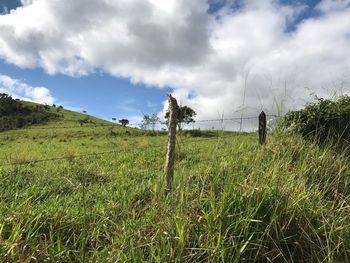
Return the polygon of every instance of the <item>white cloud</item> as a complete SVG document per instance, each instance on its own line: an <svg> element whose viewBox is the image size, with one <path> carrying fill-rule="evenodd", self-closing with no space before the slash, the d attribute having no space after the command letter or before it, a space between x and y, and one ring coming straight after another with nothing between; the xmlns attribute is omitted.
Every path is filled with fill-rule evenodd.
<svg viewBox="0 0 350 263"><path fill-rule="evenodd" d="M323 0L317 5L317 9L323 12L336 11L341 11L345 9L350 7L350 1L348 0Z"/></svg>
<svg viewBox="0 0 350 263"><path fill-rule="evenodd" d="M274 113L301 106L310 99L310 94L314 93L323 96L330 96L335 89L349 92L350 55L350 11L349 0L322 0L316 9L322 13L317 17L306 18L296 26L295 30L291 32L287 29L307 7L300 5L281 5L277 1L245 0L241 8L232 10L227 7L236 0L228 0L226 6L214 14L207 14L208 4L206 0L120 0L116 1L106 0L26 0L24 6L12 11L8 14L0 16L0 56L7 62L26 68L41 67L50 74L84 75L100 69L114 76L128 78L133 82L141 82L147 85L161 87L170 86L174 88L174 93L183 103L192 106L198 113L198 119L214 118L223 113L226 117L240 116L239 111L243 109L245 115L255 114L262 109Z"/></svg>
<svg viewBox="0 0 350 263"><path fill-rule="evenodd" d="M40 103L52 104L55 102L55 98L53 97L48 89L44 87L33 87L26 84L19 80L14 79L8 76L0 74L0 93L5 93L10 95L14 98L18 98L24 100Z"/></svg>
<svg viewBox="0 0 350 263"><path fill-rule="evenodd" d="M24 6L25 6L29 5L33 3L33 1L36 1L34 0L21 0L21 4Z"/></svg>

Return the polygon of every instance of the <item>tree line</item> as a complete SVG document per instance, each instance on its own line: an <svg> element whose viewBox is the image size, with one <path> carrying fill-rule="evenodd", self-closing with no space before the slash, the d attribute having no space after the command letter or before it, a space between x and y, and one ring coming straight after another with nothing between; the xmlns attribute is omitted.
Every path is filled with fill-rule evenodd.
<svg viewBox="0 0 350 263"><path fill-rule="evenodd" d="M23 104L19 99L14 99L9 95L4 93L0 93L0 131L4 131L13 129L22 128L33 124L37 124L45 122L59 117L59 115L55 113L50 112L50 106L44 105L36 105L32 107L23 105Z"/></svg>

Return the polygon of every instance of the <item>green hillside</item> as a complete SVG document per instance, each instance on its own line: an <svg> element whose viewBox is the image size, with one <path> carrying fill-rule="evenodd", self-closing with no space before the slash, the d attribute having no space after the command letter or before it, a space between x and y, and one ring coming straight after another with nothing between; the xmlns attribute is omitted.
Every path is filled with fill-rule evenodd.
<svg viewBox="0 0 350 263"><path fill-rule="evenodd" d="M257 135L253 133L209 132L198 132L194 138L190 133L179 134L177 141L174 190L168 197L164 193L164 166L167 140L166 135L126 128L82 114L61 109L59 118L40 125L0 133L0 262L350 262L350 163L345 154L334 153L330 147L319 147L297 136L276 132L268 135L267 145L259 146ZM49 111L57 111L57 107L50 107Z"/></svg>

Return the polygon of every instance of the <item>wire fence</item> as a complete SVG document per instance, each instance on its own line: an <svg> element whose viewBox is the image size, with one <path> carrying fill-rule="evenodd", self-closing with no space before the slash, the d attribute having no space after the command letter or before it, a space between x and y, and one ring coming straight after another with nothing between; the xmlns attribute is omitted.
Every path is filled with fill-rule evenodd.
<svg viewBox="0 0 350 263"><path fill-rule="evenodd" d="M93 133L83 134L71 134L71 139L78 139L100 135L105 136L110 144L115 149L104 151L97 151L81 154L67 154L64 156L56 156L48 158L38 159L15 158L8 156L4 158L0 158L1 163L0 167L19 166L31 165L39 163L76 159L91 156L100 156L108 154L120 154L127 149L121 149L118 144L112 140L111 131L107 132L105 130L100 132L96 131L96 128L109 128L120 127L122 126L114 123L95 123L83 124L79 123L79 125L48 126L44 127L29 127L17 130L24 136L27 131L40 130L48 130L59 133L58 131L64 130L77 129L94 128ZM193 123L185 124L184 129L187 131L205 130L226 131L256 131L258 124L258 116L250 116L246 117L221 118L211 119L205 119L197 120ZM219 133L212 133L208 135L211 138L188 140L178 140L178 143L185 144L200 143L204 141L218 140L219 136ZM268 122L267 124L268 128L273 129L276 125L281 116L269 114L271 115L266 115ZM162 121L148 123L147 132L151 130L158 132L160 130L158 125L168 126L167 122ZM163 144L147 146L147 149L166 148L166 143L161 143ZM131 123L128 125L138 127L146 124L141 122L142 123ZM128 136L128 134L124 132L115 132L115 135L124 135ZM4 134L5 137L0 136L3 141L10 138L8 134ZM35 135L35 139L43 138L47 138L47 136L39 137ZM142 151L142 148L135 148L135 151ZM328 119L337 119L343 116L335 117L337 116ZM79 120L69 120L73 121L79 122ZM216 126L211 125L216 122ZM21 139L19 138L14 138L13 140ZM56 136L51 137L55 138Z"/></svg>
<svg viewBox="0 0 350 263"><path fill-rule="evenodd" d="M79 122L82 120L64 120L64 122L75 122L79 125L61 125L40 127L34 126L29 126L17 129L15 131L36 130L42 130L63 129L76 129L85 128L108 127L120 127L123 125L111 122L109 123L97 123L92 121L85 123ZM242 117L226 118L204 119L196 120L192 123L207 123L218 122L233 121L238 122L246 120L255 120L259 117L255 116L248 117ZM167 121L152 121L147 123L145 122L133 122L128 124L128 126L133 127L147 127L148 129L153 125L162 125L166 126L168 125ZM268 117L275 118L281 118L281 116L273 115L267 115Z"/></svg>
<svg viewBox="0 0 350 263"><path fill-rule="evenodd" d="M48 200L53 196L56 203L64 209L67 196L72 194L71 198L77 206L79 212L84 215L83 233L90 233L95 223L90 215L92 213L104 215L104 209L94 204L95 200L105 203L116 201L111 197L107 198L100 192L113 190L124 187L125 194L131 197L128 205L130 213L141 214L143 209L137 207L142 197L146 199L149 192L164 190L164 181L166 180L163 163L166 151L167 141L165 136L160 136L151 143L148 141L144 146L135 138L124 145L120 144L122 140L129 136L127 133L121 133L117 136L111 132L114 127L122 127L115 124L85 124L80 126L66 125L59 126L37 127L23 129L17 138L22 138L32 130L46 130L58 134L67 129L70 139L77 139L94 136L98 134L106 136L102 139L108 143L103 150L97 150L85 152L74 154L65 153L49 156L44 151L40 154L45 157L27 158L12 157L10 153L4 158L0 159L0 173L3 192L0 195L4 206L14 207L19 211L29 209L24 205L29 200L34 204ZM232 138L240 133L228 133L224 131L258 131L259 116L240 118L224 118L196 120L194 124L185 126L186 131L177 135L177 153L175 175L178 181L173 189L178 189L182 187L193 187L193 182L197 176L196 169L198 164L200 173L211 174L220 172L224 178L226 170L236 172L232 160L243 153ZM273 129L281 117L274 115L267 115L267 126ZM261 191L243 180L238 186L240 189L249 189L249 191ZM127 186L120 185L120 178L125 178L136 191L130 194ZM237 186L236 182L222 180L222 187L228 187ZM53 162L60 163L57 169L58 175L51 172ZM159 125L167 127L167 123L163 122L151 123L151 129ZM81 128L85 134L73 133L69 130L72 129ZM214 122L216 131L208 129ZM208 183L199 176L201 185ZM253 149L258 149L258 140L254 137L256 144ZM96 128L105 128L109 129L96 132ZM66 166L62 165L62 161L69 161ZM84 249L84 253L88 253L88 248ZM198 138L191 136L208 136ZM13 203L19 203L17 208ZM108 184L113 181L113 186ZM94 132L90 134L90 128ZM201 129L200 133L195 129ZM23 179L23 183L17 183ZM34 177L29 176L32 172ZM101 157L111 155L106 158ZM82 158L82 162L77 160ZM103 171L101 175L98 171Z"/></svg>
<svg viewBox="0 0 350 263"><path fill-rule="evenodd" d="M184 129L224 129L228 131L250 131L257 128L257 124L258 116L250 116L248 117L218 118L212 119L204 119L196 120L193 122L187 123L183 123ZM80 123L80 120L67 120L70 122L76 122L78 125L62 125L41 127L31 126L21 128L14 130L20 132L24 131L47 130L77 129L90 128L95 128L106 127L104 128L122 127L122 125L120 124L109 122L111 123ZM153 122L137 122L129 123L128 126L132 128L136 128L148 130L158 130L165 129L168 125L167 121L155 121ZM271 128L276 125L276 122L284 116L271 114L267 114L268 125L270 124ZM329 120L340 119L344 116L335 116L326 118L323 116L318 116L324 120ZM229 124L224 127L220 126L220 124Z"/></svg>
<svg viewBox="0 0 350 263"><path fill-rule="evenodd" d="M45 130L66 129L76 129L87 128L110 127L122 127L122 125L113 122L107 123L97 123L93 122L89 123L80 123L79 120L66 120L64 121L75 122L79 125L64 125L40 127L32 126L25 127L17 129L14 131L39 130ZM196 120L188 124L184 123L189 129L194 125L206 123L213 123L228 122L241 123L245 121L253 121L258 119L258 116L250 116L248 117L221 118L209 119L204 119ZM138 128L145 127L147 130L152 129L152 126L155 125L167 126L169 124L165 121L156 121L152 122L147 122L149 123L141 122L135 122L127 124L129 127ZM268 120L277 120L283 117L283 116L271 114L267 114ZM340 119L344 116L337 116L329 117L325 118L323 115L318 117L325 120Z"/></svg>
<svg viewBox="0 0 350 263"><path fill-rule="evenodd" d="M76 153L66 151L65 147L50 152L50 147L58 144L49 145L48 152L42 150L30 157L30 149L26 151L24 157L16 156L7 149L6 157L0 159L0 174L4 191L0 195L5 200L4 205L13 201L13 195L17 198L16 202L20 203L20 209L27 209L23 204L32 198L34 203L40 202L54 194L56 203L59 197L70 194L58 191L52 191L48 188L59 188L60 183L67 181L74 187L74 192L82 192L81 201L74 199L84 214L84 221L89 209L95 209L93 201L106 187L99 184L95 187L89 187L91 182L100 176L89 172L89 168L106 171L112 171L108 178L119 186L117 179L119 174L129 180L128 176L134 177L130 180L133 188L135 181L141 185L134 199L142 195L142 186L148 190L147 180L153 178L152 180L164 179L163 164L167 146L167 141L165 135L153 141L149 140L144 144L136 139L134 135L161 135L165 134L169 124L164 121L150 122L146 124L142 122L129 123L129 126L136 128L144 127L145 132L126 133L131 129L121 129L122 125L114 123L83 123L79 120L69 120L69 125L65 120L62 124L42 127L33 126L16 130L16 134L0 133L0 152L3 145L14 142L20 144L25 139L52 139L62 136L72 140L91 137L98 142L104 140L106 144L96 148L90 145ZM259 116L245 116L241 117L202 119L183 125L184 132L177 135L176 161L177 173L183 172L181 176L190 178L197 175L195 165L202 165L206 168L199 171L203 173L210 173L216 169L223 168L228 164L233 167L229 160L233 160L234 156L242 154L232 138L235 133L224 133L228 132L248 132L257 131L259 126ZM266 115L265 124L271 130L275 128L281 116L275 115ZM95 222L85 221L83 232L87 234ZM58 169L51 174L51 163L59 163ZM16 178L25 181L22 185L17 186L14 182ZM25 177L32 172L37 178L32 180ZM29 188L34 185L37 189L29 189L28 193L22 194L23 189ZM133 137L132 141L121 143L127 137ZM69 145L71 141L62 141L64 146ZM86 197L87 193L95 193L95 196ZM257 143L254 147L258 147L258 140L254 137ZM334 117L328 119L337 119L342 117ZM30 131L39 131L34 134ZM58 176L53 175L58 171ZM208 136L196 138L196 136ZM80 146L74 144L74 148ZM101 158L106 155L109 158ZM131 180L137 177L137 181ZM111 201L103 199L103 202ZM165 133L160 133L163 129ZM145 163L145 158L149 159ZM131 209L134 201L130 205Z"/></svg>
<svg viewBox="0 0 350 263"><path fill-rule="evenodd" d="M143 151L143 150L158 149L164 149L165 151L166 145L165 141L163 144L149 145L146 147L140 147L130 150L131 147L122 149L119 144L112 142L114 141L109 141L113 147L117 147L118 149L104 151L92 152L83 154L79 154L62 156L57 156L49 158L39 159L26 159L11 161L12 157L1 158L0 161L4 162L5 161L10 161L4 164L0 164L0 167L19 166L26 166L35 164L40 163L57 161L78 159L79 158L92 156L96 157L104 155L113 154L118 154ZM184 140L179 139L179 142L182 146L185 145L187 146L194 143L198 143L211 141L216 141L221 138L216 136L209 138L202 139Z"/></svg>

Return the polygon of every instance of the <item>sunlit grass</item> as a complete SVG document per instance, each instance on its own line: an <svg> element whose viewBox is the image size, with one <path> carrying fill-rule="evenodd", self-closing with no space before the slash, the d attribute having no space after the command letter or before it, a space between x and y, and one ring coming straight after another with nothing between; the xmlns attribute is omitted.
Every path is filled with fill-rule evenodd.
<svg viewBox="0 0 350 263"><path fill-rule="evenodd" d="M276 134L269 135L267 145L260 147L256 134L214 133L207 137L192 137L188 134L179 136L177 146L174 191L165 197L163 165L165 160L166 135L145 136L136 131L116 127L118 134L111 134L107 127L81 127L76 129L36 130L10 131L0 134L14 139L3 140L0 149L1 164L18 163L0 168L0 262L340 262L348 262L350 258L350 173L349 160L340 154L334 154L330 148L323 148L307 143L299 137ZM67 159L33 164L25 161L50 158L61 156ZM102 155L97 153L112 151ZM88 153L92 155L76 157Z"/></svg>

